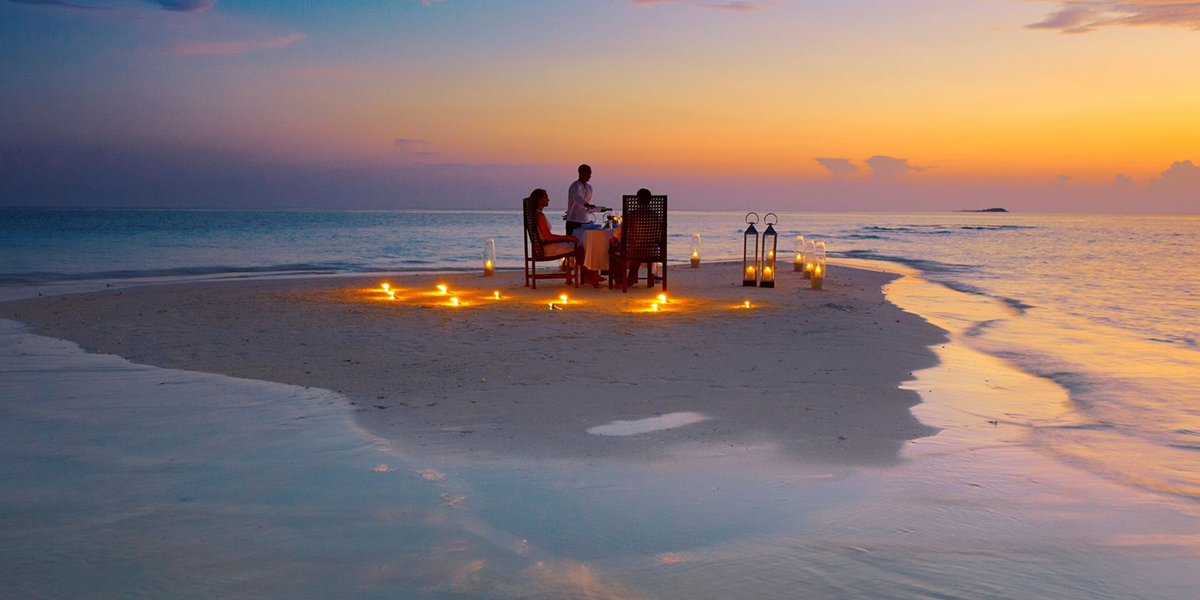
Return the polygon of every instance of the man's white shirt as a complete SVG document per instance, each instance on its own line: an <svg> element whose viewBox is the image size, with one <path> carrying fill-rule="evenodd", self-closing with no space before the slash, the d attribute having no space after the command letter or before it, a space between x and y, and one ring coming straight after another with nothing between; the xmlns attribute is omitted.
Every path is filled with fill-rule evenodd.
<svg viewBox="0 0 1200 600"><path fill-rule="evenodd" d="M584 223L588 222L589 212L585 205L591 203L593 192L592 187L588 184L577 180L569 187L566 221Z"/></svg>

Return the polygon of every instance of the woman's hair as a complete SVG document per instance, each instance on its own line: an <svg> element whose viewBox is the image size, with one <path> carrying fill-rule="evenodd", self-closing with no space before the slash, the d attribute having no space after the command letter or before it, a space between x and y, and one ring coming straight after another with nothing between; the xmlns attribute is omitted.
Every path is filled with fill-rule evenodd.
<svg viewBox="0 0 1200 600"><path fill-rule="evenodd" d="M537 188L531 192L528 198L532 200L536 200L543 196L547 196L546 190L541 188Z"/></svg>

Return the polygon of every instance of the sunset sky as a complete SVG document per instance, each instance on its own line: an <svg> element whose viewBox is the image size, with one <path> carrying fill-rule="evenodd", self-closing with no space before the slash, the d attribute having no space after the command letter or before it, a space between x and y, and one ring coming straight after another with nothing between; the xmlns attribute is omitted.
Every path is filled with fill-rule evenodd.
<svg viewBox="0 0 1200 600"><path fill-rule="evenodd" d="M997 0L510 0L364 0L333 3L297 0L0 0L0 205L233 206L511 208L534 187L546 187L559 204L579 162L591 163L601 200L644 187L670 194L678 208L741 208L750 196L784 210L936 210L1000 205L1020 210L1200 212L1200 3L1165 0L1083 1Z"/></svg>

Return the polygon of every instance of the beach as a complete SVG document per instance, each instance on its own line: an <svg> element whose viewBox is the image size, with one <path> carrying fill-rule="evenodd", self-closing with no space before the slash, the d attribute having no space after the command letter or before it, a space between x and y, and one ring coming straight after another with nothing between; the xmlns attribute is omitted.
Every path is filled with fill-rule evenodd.
<svg viewBox="0 0 1200 600"><path fill-rule="evenodd" d="M904 442L935 433L909 414L919 396L897 386L935 361L927 346L943 340L942 332L885 301L879 288L895 276L846 268L821 291L810 290L805 279L787 277L773 290L741 287L736 264L710 264L699 270L671 267L669 303L652 312L658 291L639 286L628 293L542 282L536 291L522 286L522 273L509 271L489 279L475 274L411 274L389 279L398 296L392 301L379 288L385 277L349 277L142 287L5 304L0 315L30 324L36 333L72 340L90 352L116 355L137 363L332 390L352 400L362 425L377 435L428 452L484 458L499 456L653 459L681 441L737 446L767 439L781 443L799 459L839 463L892 464ZM700 413L707 421L650 435L623 437L585 434L590 427L684 412ZM570 298L561 311L548 308L564 292ZM458 297L464 306L449 307L450 297Z"/></svg>

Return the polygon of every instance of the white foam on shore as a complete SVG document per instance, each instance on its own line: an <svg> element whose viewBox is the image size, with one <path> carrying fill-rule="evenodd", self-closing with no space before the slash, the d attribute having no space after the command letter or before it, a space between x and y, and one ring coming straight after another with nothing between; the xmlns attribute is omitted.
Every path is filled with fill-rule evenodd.
<svg viewBox="0 0 1200 600"><path fill-rule="evenodd" d="M677 412L654 417L630 421L618 420L604 425L588 428L587 433L600 436L611 436L620 437L637 435L657 431L662 431L682 427L709 420L708 416L693 412Z"/></svg>

